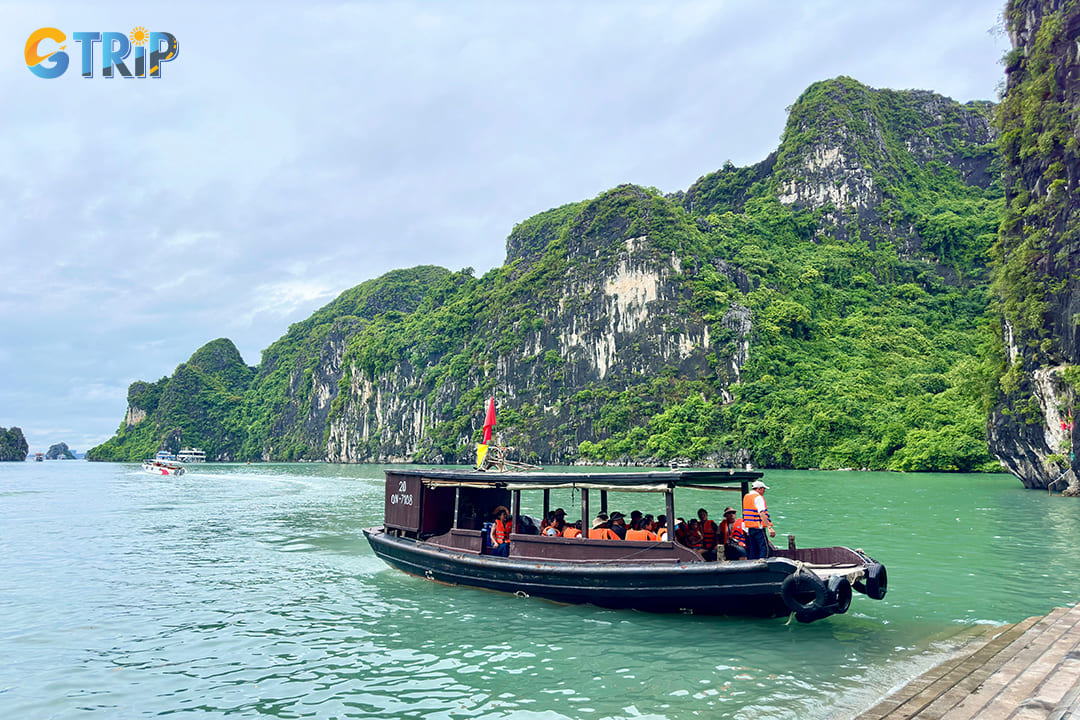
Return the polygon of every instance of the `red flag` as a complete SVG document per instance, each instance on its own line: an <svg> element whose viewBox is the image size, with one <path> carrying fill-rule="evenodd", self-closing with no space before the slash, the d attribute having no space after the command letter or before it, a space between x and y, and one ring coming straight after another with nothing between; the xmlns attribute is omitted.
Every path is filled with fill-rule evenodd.
<svg viewBox="0 0 1080 720"><path fill-rule="evenodd" d="M483 431L483 444L487 444L491 441L492 432L496 422L495 415L495 400L493 396L489 400Z"/></svg>

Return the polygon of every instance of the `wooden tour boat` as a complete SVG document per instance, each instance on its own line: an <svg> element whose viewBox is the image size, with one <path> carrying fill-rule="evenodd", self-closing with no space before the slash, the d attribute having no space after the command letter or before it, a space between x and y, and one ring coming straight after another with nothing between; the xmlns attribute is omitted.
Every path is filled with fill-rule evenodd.
<svg viewBox="0 0 1080 720"><path fill-rule="evenodd" d="M676 516L674 496L677 487L745 493L763 473L749 470L683 470L648 472L565 473L542 472L504 473L463 470L395 468L385 470L385 514L383 526L363 530L376 555L399 570L443 583L476 587L569 603L588 603L607 608L631 608L645 611L770 616L793 614L804 623L848 611L853 589L874 599L884 598L887 588L886 568L861 551L844 547L796 548L790 535L788 549L775 549L772 557L757 560L705 561L699 553L674 541L634 541L552 537L535 534L535 524L521 514L521 492L542 492L545 517L549 509L551 489L572 489L580 495L582 527L589 528L591 502L599 501L599 511L607 511L607 492L662 492L670 527ZM512 510L509 557L491 556L485 524L494 508L501 505Z"/></svg>

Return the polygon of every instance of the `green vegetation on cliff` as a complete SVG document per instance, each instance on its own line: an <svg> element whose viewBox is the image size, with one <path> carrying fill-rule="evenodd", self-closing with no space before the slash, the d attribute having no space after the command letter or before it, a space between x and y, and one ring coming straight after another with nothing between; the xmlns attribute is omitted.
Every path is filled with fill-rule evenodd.
<svg viewBox="0 0 1080 720"><path fill-rule="evenodd" d="M1007 12L1014 27L1029 10L1046 11L1026 44L1013 50L1005 60L1010 83L998 116L1001 152L1006 165L1009 203L994 252L994 287L1002 316L1009 322L1020 344L1033 348L1037 363L1075 354L1061 346L1061 338L1074 336L1077 317L1057 312L1056 303L1069 304L1080 232L1080 209L1076 197L1080 164L1078 84L1070 67L1076 67L1076 32L1080 13L1076 2L1055 3L1036 8L1030 6L1043 4L1012 0Z"/></svg>
<svg viewBox="0 0 1080 720"><path fill-rule="evenodd" d="M28 444L22 432L21 428L13 426L9 429L0 427L0 461L25 461L28 451Z"/></svg>
<svg viewBox="0 0 1080 720"><path fill-rule="evenodd" d="M1080 439L1073 423L1080 384L1080 231L1080 73L1075 72L1080 62L1080 3L1075 0L1009 0L1005 15L1014 49L1006 56L1007 89L997 116L1007 204L997 243L992 247L993 271L992 291L996 324L994 401L988 429L991 450L1028 488L1046 488L1058 482L1069 485L1067 494L1080 495L1080 465L1073 450Z"/></svg>
<svg viewBox="0 0 1080 720"><path fill-rule="evenodd" d="M744 215L709 216L712 255L731 259L747 272L755 289L744 294L709 265L689 266L682 279L693 289L692 304L714 322L714 338L731 338L720 319L734 301L751 309L757 331L739 382L731 387L735 402L723 403L720 378L642 378L639 384L623 392L589 396L600 428L611 432L606 439L582 443L581 454L598 459L685 457L697 461L715 453L735 458L743 448L757 465L785 467L864 467L903 470L975 470L995 467L986 451L979 368L972 359L988 336L984 285L948 286L927 262L902 260L890 244L871 250L867 243L830 240L812 241L805 217L768 199L748 203ZM990 205L984 222L992 224L997 209ZM973 263L965 268L972 276L979 272ZM960 236L972 244L986 240Z"/></svg>
<svg viewBox="0 0 1080 720"><path fill-rule="evenodd" d="M209 458L230 458L235 456L244 435L240 418L241 405L255 371L244 363L233 343L226 339L216 339L197 350L188 361L177 367L173 375L153 383L137 382L130 386L128 394L129 411L143 414L145 418L130 425L127 418L112 439L88 451L86 457L91 460L134 461L153 456L161 447L175 452L183 445L202 448Z"/></svg>

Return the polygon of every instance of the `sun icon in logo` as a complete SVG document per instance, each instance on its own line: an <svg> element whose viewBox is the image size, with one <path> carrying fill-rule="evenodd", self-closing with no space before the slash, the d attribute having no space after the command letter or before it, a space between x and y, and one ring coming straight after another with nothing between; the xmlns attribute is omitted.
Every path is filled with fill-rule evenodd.
<svg viewBox="0 0 1080 720"><path fill-rule="evenodd" d="M148 40L148 31L143 26L134 27L129 34L130 39L133 44L139 46L145 45Z"/></svg>

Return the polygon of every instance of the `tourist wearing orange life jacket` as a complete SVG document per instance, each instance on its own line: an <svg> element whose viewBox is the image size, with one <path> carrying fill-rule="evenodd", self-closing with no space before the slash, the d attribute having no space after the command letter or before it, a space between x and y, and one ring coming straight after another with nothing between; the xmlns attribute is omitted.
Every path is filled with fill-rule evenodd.
<svg viewBox="0 0 1080 720"><path fill-rule="evenodd" d="M553 511L548 511L540 525L540 534L542 535L549 536L557 534L557 533L551 531L554 526L554 521L555 517Z"/></svg>
<svg viewBox="0 0 1080 720"><path fill-rule="evenodd" d="M720 531L721 543L725 560L738 560L746 558L746 534L743 521L737 518L737 511L730 506L724 509L723 520L720 524Z"/></svg>
<svg viewBox="0 0 1080 720"><path fill-rule="evenodd" d="M576 524L567 524L563 532L563 537L568 538L577 538L581 537L581 531Z"/></svg>
<svg viewBox="0 0 1080 720"><path fill-rule="evenodd" d="M546 527L541 528L541 534L548 536L563 536L566 527L565 516L565 510L560 507L549 513L550 519L546 523Z"/></svg>
<svg viewBox="0 0 1080 720"><path fill-rule="evenodd" d="M609 521L604 517L598 516L593 520L592 527L588 533L588 539L594 539L617 540L621 539L608 526Z"/></svg>
<svg viewBox="0 0 1080 720"><path fill-rule="evenodd" d="M699 529L702 535L702 544L701 548L702 554L705 560L716 560L719 535L719 529L716 523L708 518L708 514L705 508L698 509Z"/></svg>
<svg viewBox="0 0 1080 720"><path fill-rule="evenodd" d="M493 512L495 520L491 527L490 535L491 547L491 554L498 556L507 557L509 553L509 537L511 530L510 514L508 509L504 506L497 506Z"/></svg>
<svg viewBox="0 0 1080 720"><path fill-rule="evenodd" d="M676 518L676 521L674 529L674 536L676 541L685 546L689 546L687 542L687 537L689 529L689 526L683 518Z"/></svg>
<svg viewBox="0 0 1080 720"><path fill-rule="evenodd" d="M765 535L767 530L770 537L775 537L775 531L763 496L768 487L764 482L757 480L751 484L751 491L746 494L743 499L743 521L747 534L747 559L751 560L769 557L769 543Z"/></svg>
<svg viewBox="0 0 1080 720"><path fill-rule="evenodd" d="M700 529L700 522L695 518L691 518L687 526L684 543L686 546L700 554L703 552L703 538Z"/></svg>
<svg viewBox="0 0 1080 720"><path fill-rule="evenodd" d="M643 517L638 519L633 523L631 528L627 530L625 540L630 541L643 541L658 542L658 536L653 532L647 528L648 522Z"/></svg>

